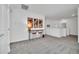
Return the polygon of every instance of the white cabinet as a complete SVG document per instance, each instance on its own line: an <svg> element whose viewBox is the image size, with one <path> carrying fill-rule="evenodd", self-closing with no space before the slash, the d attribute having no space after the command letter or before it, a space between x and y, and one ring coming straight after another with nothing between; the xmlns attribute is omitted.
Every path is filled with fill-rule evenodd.
<svg viewBox="0 0 79 59"><path fill-rule="evenodd" d="M37 18L28 17L27 23L28 25L28 29L31 28L30 37L32 39L36 38L41 37L44 32L44 24L45 26L44 21L45 23L44 19L41 18L41 20L38 16ZM33 35L33 33L34 33L34 34Z"/></svg>
<svg viewBox="0 0 79 59"><path fill-rule="evenodd" d="M66 35L66 28L49 28L47 29L46 30L46 34L51 36L58 37L66 37L67 33Z"/></svg>
<svg viewBox="0 0 79 59"><path fill-rule="evenodd" d="M34 18L28 17L27 23L29 28L30 25L31 30L39 30L44 29L44 19L36 18Z"/></svg>

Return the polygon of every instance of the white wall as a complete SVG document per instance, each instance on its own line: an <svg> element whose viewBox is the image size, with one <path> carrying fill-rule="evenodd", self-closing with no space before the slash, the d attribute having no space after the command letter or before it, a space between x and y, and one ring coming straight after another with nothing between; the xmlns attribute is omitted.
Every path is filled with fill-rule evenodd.
<svg viewBox="0 0 79 59"><path fill-rule="evenodd" d="M71 18L63 19L67 21L67 35L71 34L72 35L78 35L78 30L77 32L78 26L77 28L78 24L77 21L78 23L77 17L73 17ZM50 28L47 28L46 26L46 34L47 34L51 34L52 33L51 32L53 32L52 35L53 34L54 35L55 35L57 31L55 31L55 34L53 31L53 27L52 29L53 25L55 25L55 26L60 24L61 20L59 19L60 20L47 19L46 20L46 24L50 24ZM49 32L51 29L52 31L50 32L50 33Z"/></svg>
<svg viewBox="0 0 79 59"><path fill-rule="evenodd" d="M0 4L0 35L2 35L0 38L0 53L2 53L2 54L10 52L10 48L9 43L10 45L9 34L8 28L9 26L9 17L8 19L9 14L9 10L8 5L6 5L2 4L1 6Z"/></svg>
<svg viewBox="0 0 79 59"><path fill-rule="evenodd" d="M13 9L11 13L11 42L21 41L24 40L28 40L28 29L26 23L27 25L27 17L39 18L45 20L44 16L42 15L33 13L26 10L20 9Z"/></svg>

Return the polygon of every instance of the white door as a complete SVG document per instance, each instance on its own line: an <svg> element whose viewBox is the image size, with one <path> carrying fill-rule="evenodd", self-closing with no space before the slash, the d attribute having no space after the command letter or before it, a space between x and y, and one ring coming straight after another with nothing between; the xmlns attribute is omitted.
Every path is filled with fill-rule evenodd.
<svg viewBox="0 0 79 59"><path fill-rule="evenodd" d="M9 10L8 5L2 5L4 4L0 5L0 54L8 54L6 53L10 52L10 46L8 45L10 45L9 32L8 27L9 29Z"/></svg>

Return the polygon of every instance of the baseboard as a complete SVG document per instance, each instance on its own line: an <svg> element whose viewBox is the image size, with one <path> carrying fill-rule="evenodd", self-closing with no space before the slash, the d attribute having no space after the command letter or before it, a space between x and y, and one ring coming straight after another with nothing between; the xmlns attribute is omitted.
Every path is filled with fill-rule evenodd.
<svg viewBox="0 0 79 59"><path fill-rule="evenodd" d="M29 39L25 40L27 39L23 40L20 40L12 42L9 43L11 44L16 43L24 41L28 41L30 40ZM38 38L34 38L30 39L31 40L33 40L38 39L43 37L36 37Z"/></svg>
<svg viewBox="0 0 79 59"><path fill-rule="evenodd" d="M21 42L19 41L29 40L24 38L22 39L11 41L10 42L10 43Z"/></svg>
<svg viewBox="0 0 79 59"><path fill-rule="evenodd" d="M44 34L47 36L56 38L60 38L62 37L51 36L53 35Z"/></svg>
<svg viewBox="0 0 79 59"><path fill-rule="evenodd" d="M71 35L68 36L78 37L78 35L69 34Z"/></svg>

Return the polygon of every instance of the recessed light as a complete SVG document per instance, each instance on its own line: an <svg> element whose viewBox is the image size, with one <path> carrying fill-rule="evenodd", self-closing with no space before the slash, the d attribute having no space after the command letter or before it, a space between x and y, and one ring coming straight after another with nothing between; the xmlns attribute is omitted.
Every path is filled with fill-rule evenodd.
<svg viewBox="0 0 79 59"><path fill-rule="evenodd" d="M72 16L75 16L75 14L72 14Z"/></svg>
<svg viewBox="0 0 79 59"><path fill-rule="evenodd" d="M68 21L64 19L63 20L62 18L61 23L66 23Z"/></svg>

